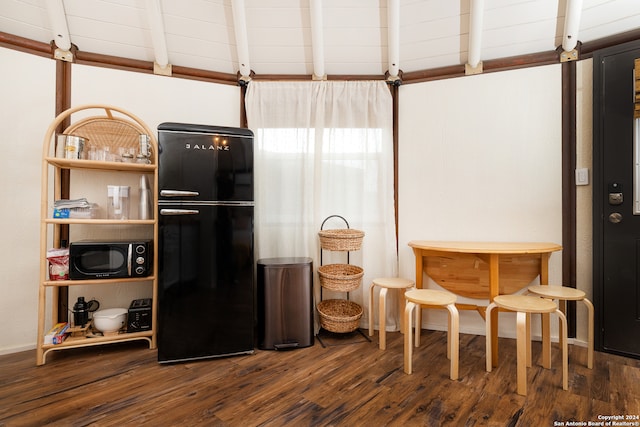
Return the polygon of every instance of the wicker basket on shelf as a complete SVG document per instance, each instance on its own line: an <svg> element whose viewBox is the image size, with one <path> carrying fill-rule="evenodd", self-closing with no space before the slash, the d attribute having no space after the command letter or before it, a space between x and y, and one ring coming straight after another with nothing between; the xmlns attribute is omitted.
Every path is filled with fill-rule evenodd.
<svg viewBox="0 0 640 427"><path fill-rule="evenodd" d="M361 285L363 274L364 273L362 268L358 266L347 264L329 264L318 267L318 271L320 283L323 288L333 291L344 292L349 292L355 290Z"/></svg>
<svg viewBox="0 0 640 427"><path fill-rule="evenodd" d="M358 328L360 319L363 313L362 307L356 303L346 300L331 299L322 301L317 305L321 327L330 332L341 333L353 332Z"/></svg>
<svg viewBox="0 0 640 427"><path fill-rule="evenodd" d="M128 150L137 150L139 147L139 139L141 134L145 134L145 130L138 124L125 119L112 116L104 117L90 117L82 120L74 124L65 130L65 134L84 137L88 140L84 149L88 152L91 147L100 148L108 146L115 155L120 147Z"/></svg>
<svg viewBox="0 0 640 427"><path fill-rule="evenodd" d="M320 230L318 234L320 239L321 248L326 250L337 251L353 251L360 250L364 235L364 231L348 228L346 229L342 229Z"/></svg>

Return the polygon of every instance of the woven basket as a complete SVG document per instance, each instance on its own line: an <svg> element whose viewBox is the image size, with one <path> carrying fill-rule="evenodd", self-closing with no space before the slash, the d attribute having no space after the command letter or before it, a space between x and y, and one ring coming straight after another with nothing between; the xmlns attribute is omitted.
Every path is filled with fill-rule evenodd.
<svg viewBox="0 0 640 427"><path fill-rule="evenodd" d="M90 147L101 148L105 146L109 146L112 152L117 154L119 148L132 149L136 152L139 147L139 136L146 133L144 129L136 123L122 118L110 116L112 117L92 117L86 118L75 123L65 130L65 134L79 136L89 139L84 150L89 151Z"/></svg>
<svg viewBox="0 0 640 427"><path fill-rule="evenodd" d="M359 305L351 301L334 299L321 301L317 306L321 327L331 332L343 333L352 332L358 328L359 320L363 313L363 308Z"/></svg>
<svg viewBox="0 0 640 427"><path fill-rule="evenodd" d="M318 272L321 286L329 290L343 292L348 292L356 289L361 285L363 274L363 269L358 266L347 264L329 264L318 267Z"/></svg>
<svg viewBox="0 0 640 427"><path fill-rule="evenodd" d="M342 229L320 230L318 234L320 239L321 248L326 250L337 251L353 251L361 249L362 241L364 236L364 232L359 230L346 228L348 229Z"/></svg>

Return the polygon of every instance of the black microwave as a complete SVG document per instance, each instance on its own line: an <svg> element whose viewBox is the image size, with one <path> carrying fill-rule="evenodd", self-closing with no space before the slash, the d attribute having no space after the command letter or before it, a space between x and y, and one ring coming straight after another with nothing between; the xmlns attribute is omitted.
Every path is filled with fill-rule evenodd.
<svg viewBox="0 0 640 427"><path fill-rule="evenodd" d="M146 277L152 273L153 255L153 245L151 240L143 240L139 241L82 241L72 242L69 247L69 278L73 280L111 278Z"/></svg>

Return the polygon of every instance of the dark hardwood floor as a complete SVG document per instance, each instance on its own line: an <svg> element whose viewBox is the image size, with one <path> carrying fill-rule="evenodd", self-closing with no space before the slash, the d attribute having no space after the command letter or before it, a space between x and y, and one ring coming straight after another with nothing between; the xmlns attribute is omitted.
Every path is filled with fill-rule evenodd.
<svg viewBox="0 0 640 427"><path fill-rule="evenodd" d="M387 351L380 351L377 346L377 334L370 343L358 335L325 339L326 349L317 340L313 347L288 351L268 351L256 350L255 354L187 363L161 365L156 362L156 352L139 343L122 344L50 353L44 366L35 366L35 350L0 357L0 426L87 425L106 426L141 425L164 426L434 426L442 425L463 426L552 426L573 421L588 423L603 421L602 416L622 415L632 418L640 415L640 360L596 352L594 370L586 369L586 348L570 346L569 391L562 391L560 353L554 343L552 370L539 367L540 342L533 342L534 367L528 369L528 397L516 395L515 339L500 339L500 365L490 373L485 372L484 336L461 335L460 379L452 382L448 377L449 364L445 353L446 333L422 330L422 346L414 352L414 374L403 373L403 336L397 332L387 334ZM627 420L639 424L640 419Z"/></svg>

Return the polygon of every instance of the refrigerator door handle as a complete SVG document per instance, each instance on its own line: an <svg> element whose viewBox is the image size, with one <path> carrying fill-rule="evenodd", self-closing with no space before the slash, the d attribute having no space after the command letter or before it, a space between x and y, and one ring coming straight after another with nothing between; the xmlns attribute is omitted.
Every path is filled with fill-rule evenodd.
<svg viewBox="0 0 640 427"><path fill-rule="evenodd" d="M160 215L170 216L173 215L193 215L198 214L201 212L199 210L191 209L160 209Z"/></svg>
<svg viewBox="0 0 640 427"><path fill-rule="evenodd" d="M199 196L199 192L195 191L177 190L161 190L159 195L166 197L183 197L187 196L187 197L191 196L196 197L194 196Z"/></svg>

